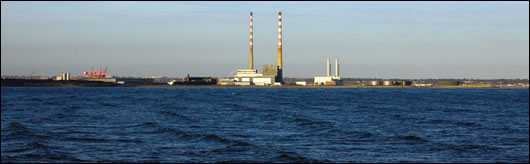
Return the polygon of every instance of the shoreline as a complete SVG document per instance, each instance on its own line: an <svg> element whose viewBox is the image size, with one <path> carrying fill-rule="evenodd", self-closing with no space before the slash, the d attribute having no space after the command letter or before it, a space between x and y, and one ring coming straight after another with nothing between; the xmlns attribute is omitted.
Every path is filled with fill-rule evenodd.
<svg viewBox="0 0 530 164"><path fill-rule="evenodd" d="M170 85L162 83L136 84L117 84L104 82L94 81L65 81L43 80L6 80L2 79L1 87L133 87L156 88L530 88L527 86L494 86L490 84L460 85L446 85L424 86L403 86L399 85L393 86L376 86L354 85L327 86L323 85L308 85L304 86L296 85L267 86L260 86L252 85L248 86L228 85Z"/></svg>
<svg viewBox="0 0 530 164"><path fill-rule="evenodd" d="M172 85L174 86L166 85L133 85L135 86L129 85L130 86L125 85L103 86L77 86L73 85L55 86L49 86L45 85L39 86L40 85L24 86L6 86L2 85L1 87L42 87L64 87L68 88L75 87L100 87L111 88L115 87L130 88L272 88L270 89L279 88L383 88L381 89L388 88L407 88L411 89L416 88L434 88L457 89L462 89L485 88L524 88L528 89L530 87L524 86L438 86L426 87L404 86L359 86L355 85L333 86L297 86L291 85L285 86L232 86L210 85Z"/></svg>
<svg viewBox="0 0 530 164"><path fill-rule="evenodd" d="M294 85L274 86L232 86L210 85L186 85L170 86L166 85L162 86L158 85L140 85L138 86L132 86L134 87L157 88L528 88L530 87L522 86L438 86L426 87L404 86L365 86L353 85L333 86L298 86ZM126 87L128 86L123 86Z"/></svg>

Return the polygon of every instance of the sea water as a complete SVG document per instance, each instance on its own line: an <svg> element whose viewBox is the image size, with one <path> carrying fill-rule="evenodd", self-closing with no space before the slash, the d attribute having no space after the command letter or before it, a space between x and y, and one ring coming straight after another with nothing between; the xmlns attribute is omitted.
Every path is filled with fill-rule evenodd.
<svg viewBox="0 0 530 164"><path fill-rule="evenodd" d="M8 162L529 162L529 89L489 89L393 88L153 88L105 87L83 88L23 87L1 87L1 162Z"/></svg>

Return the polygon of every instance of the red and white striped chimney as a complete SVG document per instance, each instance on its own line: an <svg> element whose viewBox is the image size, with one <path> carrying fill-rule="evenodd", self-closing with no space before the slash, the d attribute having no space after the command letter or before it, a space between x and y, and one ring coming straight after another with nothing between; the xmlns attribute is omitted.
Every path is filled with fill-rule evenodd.
<svg viewBox="0 0 530 164"><path fill-rule="evenodd" d="M278 14L278 62L279 70L282 70L282 23L281 19L282 17L281 10Z"/></svg>
<svg viewBox="0 0 530 164"><path fill-rule="evenodd" d="M250 44L249 46L250 50L249 63L249 69L253 69L253 16L251 11L250 14L250 42L249 40Z"/></svg>

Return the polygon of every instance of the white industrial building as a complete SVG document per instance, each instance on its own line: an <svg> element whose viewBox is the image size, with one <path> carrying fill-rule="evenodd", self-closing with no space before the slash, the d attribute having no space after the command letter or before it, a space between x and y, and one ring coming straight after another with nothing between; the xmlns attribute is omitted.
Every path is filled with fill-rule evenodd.
<svg viewBox="0 0 530 164"><path fill-rule="evenodd" d="M263 73L258 73L258 70L252 69L239 69L238 68L237 73L234 77L235 85L248 85L245 83L237 83L240 82L249 82L248 86L249 85L278 85L275 83L281 83L279 82L281 77L277 74L279 73L278 66L274 65L264 65L263 68Z"/></svg>
<svg viewBox="0 0 530 164"><path fill-rule="evenodd" d="M338 58L336 58L335 71L335 76L331 76L331 67L329 57L327 60L327 76L318 77L314 77L314 85L343 85L343 83L339 75L339 69Z"/></svg>
<svg viewBox="0 0 530 164"><path fill-rule="evenodd" d="M264 74L258 73L258 70L252 69L239 69L238 68L237 73L234 78L234 81L238 82L242 81L241 82L251 81L252 78L264 76L262 75Z"/></svg>
<svg viewBox="0 0 530 164"><path fill-rule="evenodd" d="M296 81L296 85L300 85L304 86L308 84L307 83L306 81Z"/></svg>
<svg viewBox="0 0 530 164"><path fill-rule="evenodd" d="M66 72L62 72L61 76L56 76L56 80L70 80L70 73Z"/></svg>

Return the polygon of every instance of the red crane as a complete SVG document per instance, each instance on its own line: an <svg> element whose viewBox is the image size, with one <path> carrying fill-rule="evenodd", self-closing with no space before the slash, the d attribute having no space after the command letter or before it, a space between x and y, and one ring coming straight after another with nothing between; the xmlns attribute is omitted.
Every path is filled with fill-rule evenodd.
<svg viewBox="0 0 530 164"><path fill-rule="evenodd" d="M108 66L107 65L103 71L102 72L101 66L98 71L99 72L94 72L93 69L93 67L91 67L90 72L84 72L80 74L89 78L105 78L107 76L111 76L111 74L106 72L108 71L107 70Z"/></svg>

